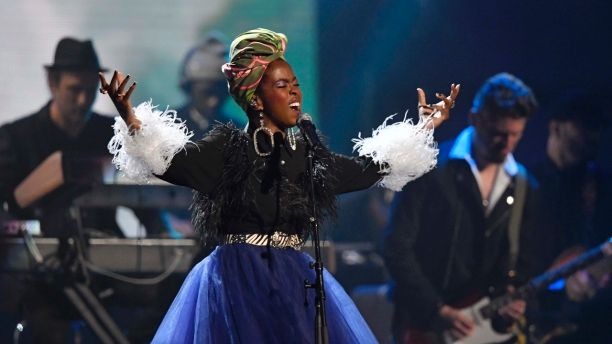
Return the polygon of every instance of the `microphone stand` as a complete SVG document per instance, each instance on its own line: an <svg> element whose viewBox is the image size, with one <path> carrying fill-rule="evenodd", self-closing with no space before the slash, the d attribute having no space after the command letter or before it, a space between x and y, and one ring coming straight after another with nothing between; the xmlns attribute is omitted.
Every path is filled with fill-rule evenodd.
<svg viewBox="0 0 612 344"><path fill-rule="evenodd" d="M315 344L328 344L328 335L325 308L325 294L323 278L323 264L321 256L319 230L318 226L316 201L314 191L314 167L313 160L315 147L308 141L306 152L307 164L310 186L310 200L312 208L312 215L309 219L312 233L312 239L315 250L315 261L310 264L310 268L315 269L315 283L311 283L305 279L304 285L305 289L315 289Z"/></svg>

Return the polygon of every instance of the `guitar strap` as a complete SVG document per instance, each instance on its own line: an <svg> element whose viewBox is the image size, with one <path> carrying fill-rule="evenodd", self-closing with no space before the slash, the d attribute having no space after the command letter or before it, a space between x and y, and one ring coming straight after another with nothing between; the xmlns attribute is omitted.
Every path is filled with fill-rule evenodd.
<svg viewBox="0 0 612 344"><path fill-rule="evenodd" d="M520 230L523 214L528 181L527 180L527 172L525 168L522 164L517 164L518 168L518 172L515 179L514 202L511 211L508 231L509 251L509 261L508 270L510 274L513 274L516 268L520 246Z"/></svg>

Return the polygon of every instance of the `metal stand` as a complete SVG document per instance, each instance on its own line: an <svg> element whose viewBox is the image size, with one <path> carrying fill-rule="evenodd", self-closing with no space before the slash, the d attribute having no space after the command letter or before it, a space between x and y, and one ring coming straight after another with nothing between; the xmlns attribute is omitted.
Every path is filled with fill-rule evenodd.
<svg viewBox="0 0 612 344"><path fill-rule="evenodd" d="M120 330L113 320L93 293L85 284L75 282L70 285L63 288L64 293L68 299L77 309L81 315L102 343L123 343L128 344L129 342Z"/></svg>
<svg viewBox="0 0 612 344"><path fill-rule="evenodd" d="M315 261L310 264L310 267L315 270L315 282L311 283L306 279L304 285L305 289L315 289L316 296L315 297L315 343L320 344L328 344L328 333L325 309L325 294L323 276L323 264L321 254L316 202L314 192L314 167L313 163L314 149L310 144L307 148L307 165L310 184L310 200L312 208L312 215L309 219L311 226L312 238L315 250Z"/></svg>
<svg viewBox="0 0 612 344"><path fill-rule="evenodd" d="M63 288L63 292L71 303L75 306L78 311L102 343L111 343L130 344L127 339L91 290L87 285L89 280L84 263L85 255L84 239L78 229L76 234L71 238L76 252L77 261L73 263L73 266L65 270L70 272L66 282ZM44 260L35 242L30 234L27 230L23 229L21 232L28 250L38 266L44 268ZM80 269L83 274L84 283L79 281L74 270ZM17 329L15 333L23 331L21 329Z"/></svg>

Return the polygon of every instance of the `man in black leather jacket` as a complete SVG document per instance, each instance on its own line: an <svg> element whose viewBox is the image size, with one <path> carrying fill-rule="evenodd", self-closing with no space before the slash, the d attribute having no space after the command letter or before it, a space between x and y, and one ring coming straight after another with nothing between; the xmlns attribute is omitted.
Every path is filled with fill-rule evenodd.
<svg viewBox="0 0 612 344"><path fill-rule="evenodd" d="M520 283L541 269L537 262L539 234L537 203L538 199L536 183L511 154L520 139L528 119L535 110L537 104L532 92L522 81L507 73L502 73L489 78L476 95L469 117L471 126L463 130L455 140L441 145L438 167L397 194L391 208L391 218L385 239L385 260L394 282L394 333L399 343L413 343L418 340L415 329L430 339L447 330L457 339L471 335L475 323L457 310L477 300L477 296L505 292L510 280ZM519 177L527 182L520 228L519 253L514 267L510 267L508 229L515 198L515 189ZM500 313L510 319L519 317L525 311L525 301L517 301L503 308Z"/></svg>

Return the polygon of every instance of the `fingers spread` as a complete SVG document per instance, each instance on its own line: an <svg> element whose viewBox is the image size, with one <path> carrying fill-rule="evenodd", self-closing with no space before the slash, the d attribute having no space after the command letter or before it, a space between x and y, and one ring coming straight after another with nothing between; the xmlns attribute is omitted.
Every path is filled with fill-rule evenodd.
<svg viewBox="0 0 612 344"><path fill-rule="evenodd" d="M132 93L136 87L137 83L135 82L132 83L132 84L125 95L125 98L128 99L129 99Z"/></svg>
<svg viewBox="0 0 612 344"><path fill-rule="evenodd" d="M111 79L110 84L110 91L115 92L116 88L117 90L117 84L118 72L119 71L115 70Z"/></svg>
<svg viewBox="0 0 612 344"><path fill-rule="evenodd" d="M460 91L460 84L452 84L451 87L451 91L450 98L453 100L455 100L457 97Z"/></svg>
<svg viewBox="0 0 612 344"><path fill-rule="evenodd" d="M418 102L419 106L427 106L426 97L424 92L421 88L417 88L418 98Z"/></svg>
<svg viewBox="0 0 612 344"><path fill-rule="evenodd" d="M105 89L106 89L110 86L109 85L106 80L102 72L99 72L98 75L101 83L101 87Z"/></svg>
<svg viewBox="0 0 612 344"><path fill-rule="evenodd" d="M450 110L455 106L455 98L459 95L460 85L452 83L450 96L440 93L434 93L439 102L432 104L427 103L425 92L421 88L417 88L418 98L418 108L420 116L429 116L442 120L437 123L438 125L450 117Z"/></svg>
<svg viewBox="0 0 612 344"><path fill-rule="evenodd" d="M100 91L103 94L109 94L114 103L119 102L129 101L129 98L133 92L136 87L137 83L133 82L131 86L125 91L126 86L128 85L131 77L130 75L125 75L119 71L115 70L109 84L106 79L102 73L97 73L101 84Z"/></svg>
<svg viewBox="0 0 612 344"><path fill-rule="evenodd" d="M117 90L118 93L123 93L123 91L130 78L130 77L129 73L125 78L121 78L123 79L120 84Z"/></svg>

